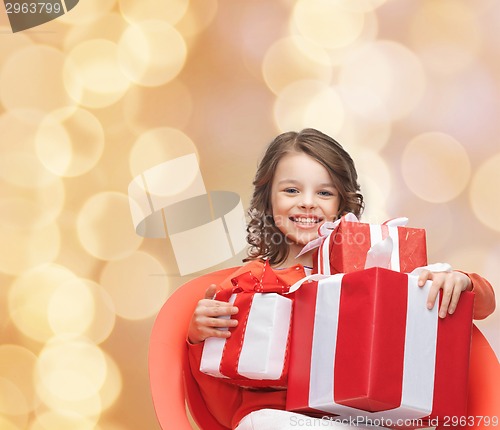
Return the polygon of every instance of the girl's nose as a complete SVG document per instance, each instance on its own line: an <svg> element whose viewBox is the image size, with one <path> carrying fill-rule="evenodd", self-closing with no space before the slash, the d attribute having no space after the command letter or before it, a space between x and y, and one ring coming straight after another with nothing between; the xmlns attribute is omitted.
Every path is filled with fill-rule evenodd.
<svg viewBox="0 0 500 430"><path fill-rule="evenodd" d="M316 206L316 203L313 195L309 193L302 193L302 198L299 205L302 208L312 208Z"/></svg>

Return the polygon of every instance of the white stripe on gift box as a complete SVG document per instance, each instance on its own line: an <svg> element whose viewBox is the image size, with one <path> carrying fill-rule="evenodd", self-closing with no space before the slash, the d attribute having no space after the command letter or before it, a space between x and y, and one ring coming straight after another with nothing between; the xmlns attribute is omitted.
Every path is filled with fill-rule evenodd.
<svg viewBox="0 0 500 430"><path fill-rule="evenodd" d="M313 337L313 349L311 359L309 406L317 409L344 417L355 416L362 416L372 420L382 417L386 419L413 419L425 417L432 411L438 319L437 306L430 310L425 307L431 283L427 282L424 287L417 287L418 277L408 275L408 293L402 389L401 405L397 408L376 413L371 413L335 403L334 398L334 361L338 326L341 285L343 273L318 282L318 287Z"/></svg>
<svg viewBox="0 0 500 430"><path fill-rule="evenodd" d="M291 317L292 301L276 293L256 293L251 307L245 332L244 341L238 364L238 374L253 379L267 379L276 380L280 378L282 373L286 350ZM272 332L273 336L269 337Z"/></svg>
<svg viewBox="0 0 500 430"><path fill-rule="evenodd" d="M399 238L398 227L396 226L389 226L388 228L389 232L389 236L392 238L393 242L393 247L391 255L391 269L395 271L400 271Z"/></svg>

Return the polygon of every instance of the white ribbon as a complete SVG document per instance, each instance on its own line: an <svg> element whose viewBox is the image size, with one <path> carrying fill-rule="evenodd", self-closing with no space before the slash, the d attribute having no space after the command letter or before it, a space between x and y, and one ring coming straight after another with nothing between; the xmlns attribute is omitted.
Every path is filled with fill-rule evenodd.
<svg viewBox="0 0 500 430"><path fill-rule="evenodd" d="M309 406L341 417L360 416L373 420L380 418L391 419L414 419L428 416L432 410L438 318L437 307L429 311L425 305L431 284L430 280L422 287L418 287L416 276L408 276L408 294L403 375L402 397L400 406L392 410L372 413L338 404L334 402L334 359L336 351L337 335L343 274L338 274L319 281L318 283L311 363Z"/></svg>

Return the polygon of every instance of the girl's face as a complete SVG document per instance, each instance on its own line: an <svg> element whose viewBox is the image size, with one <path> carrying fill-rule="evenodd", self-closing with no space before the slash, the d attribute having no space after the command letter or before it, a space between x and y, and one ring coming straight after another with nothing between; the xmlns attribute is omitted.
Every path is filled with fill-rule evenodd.
<svg viewBox="0 0 500 430"><path fill-rule="evenodd" d="M272 184L271 193L272 214L276 225L292 244L291 246L299 250L306 244L317 237L319 226L326 221L333 221L338 213L340 202L339 194L326 168L314 159L303 152L292 152L284 156L278 163ZM292 248L291 253L296 252Z"/></svg>

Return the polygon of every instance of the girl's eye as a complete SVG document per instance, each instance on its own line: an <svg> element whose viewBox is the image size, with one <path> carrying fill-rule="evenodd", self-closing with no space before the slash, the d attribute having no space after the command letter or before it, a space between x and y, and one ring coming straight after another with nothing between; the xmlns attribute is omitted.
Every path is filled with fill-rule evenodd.
<svg viewBox="0 0 500 430"><path fill-rule="evenodd" d="M322 196L333 196L334 194L332 192L328 191L321 191L318 193Z"/></svg>
<svg viewBox="0 0 500 430"><path fill-rule="evenodd" d="M298 193L298 190L295 188L287 188L283 190L287 193L292 193L290 194L297 193Z"/></svg>

